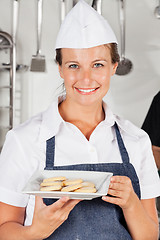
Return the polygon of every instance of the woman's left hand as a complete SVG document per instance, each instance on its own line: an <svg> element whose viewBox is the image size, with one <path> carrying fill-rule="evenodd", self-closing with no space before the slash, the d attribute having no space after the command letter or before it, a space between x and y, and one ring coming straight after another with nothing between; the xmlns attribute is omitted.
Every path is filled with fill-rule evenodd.
<svg viewBox="0 0 160 240"><path fill-rule="evenodd" d="M109 195L112 195L110 196L104 196L101 198L105 201L114 204L119 205L123 210L126 209L132 208L136 203L138 198L135 192L134 191L131 180L128 177L124 176L112 176L109 187L108 192Z"/></svg>

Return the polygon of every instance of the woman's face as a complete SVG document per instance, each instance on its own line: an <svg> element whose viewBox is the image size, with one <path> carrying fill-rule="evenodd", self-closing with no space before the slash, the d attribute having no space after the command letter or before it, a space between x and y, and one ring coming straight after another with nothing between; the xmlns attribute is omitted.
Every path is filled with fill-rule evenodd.
<svg viewBox="0 0 160 240"><path fill-rule="evenodd" d="M110 49L103 45L99 46L85 49L73 49L65 48L61 49L62 57L62 64L59 68L60 75L64 80L66 91L66 99L73 103L77 103L81 105L90 105L100 103L108 91L110 83L110 78L116 72L117 63L112 65L111 60Z"/></svg>

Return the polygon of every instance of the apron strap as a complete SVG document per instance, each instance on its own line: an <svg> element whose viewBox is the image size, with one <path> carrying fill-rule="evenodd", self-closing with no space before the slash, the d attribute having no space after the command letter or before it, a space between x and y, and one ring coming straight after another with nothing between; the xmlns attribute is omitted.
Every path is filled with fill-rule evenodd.
<svg viewBox="0 0 160 240"><path fill-rule="evenodd" d="M46 143L46 168L45 166L44 170L52 170L54 165L54 161L55 149L55 136L53 136L53 137L47 140Z"/></svg>
<svg viewBox="0 0 160 240"><path fill-rule="evenodd" d="M116 122L114 126L115 130L117 139L119 149L123 163L129 163L129 156L128 154L122 138L117 124Z"/></svg>

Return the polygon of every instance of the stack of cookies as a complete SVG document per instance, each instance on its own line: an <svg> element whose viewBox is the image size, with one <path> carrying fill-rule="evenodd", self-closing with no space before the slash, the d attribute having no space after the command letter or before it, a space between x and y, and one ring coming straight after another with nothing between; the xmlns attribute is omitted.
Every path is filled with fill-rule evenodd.
<svg viewBox="0 0 160 240"><path fill-rule="evenodd" d="M81 178L77 179L67 179L66 177L62 176L58 176L56 177L48 178L44 179L42 183L40 185L40 191L56 191L69 192L94 193L97 191L94 183L85 181L82 179Z"/></svg>

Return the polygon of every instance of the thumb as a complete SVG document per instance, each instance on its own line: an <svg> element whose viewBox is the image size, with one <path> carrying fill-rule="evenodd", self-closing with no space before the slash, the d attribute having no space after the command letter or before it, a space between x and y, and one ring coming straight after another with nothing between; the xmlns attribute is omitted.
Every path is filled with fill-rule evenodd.
<svg viewBox="0 0 160 240"><path fill-rule="evenodd" d="M45 207L46 206L43 202L43 199L41 197L37 196L35 198L35 210L41 209Z"/></svg>

